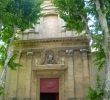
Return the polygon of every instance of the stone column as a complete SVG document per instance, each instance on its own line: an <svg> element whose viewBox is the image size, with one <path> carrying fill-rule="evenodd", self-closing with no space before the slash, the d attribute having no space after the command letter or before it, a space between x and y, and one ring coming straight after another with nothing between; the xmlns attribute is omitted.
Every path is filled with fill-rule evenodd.
<svg viewBox="0 0 110 100"><path fill-rule="evenodd" d="M74 71L73 73L74 69L74 68L73 64L74 66L73 61L73 50L67 50L69 51L65 51L67 52L68 59L67 63L68 61L68 100L70 99L73 100L74 98L74 77L73 79L74 75ZM65 81L66 81L66 80L65 79Z"/></svg>
<svg viewBox="0 0 110 100"><path fill-rule="evenodd" d="M31 81L31 100L40 100L36 97L39 95L38 90L38 81L37 72L32 70ZM38 54L34 52L34 54L32 60L32 67L37 67L38 63L39 63L37 57ZM40 57L39 56L39 58L40 58Z"/></svg>
<svg viewBox="0 0 110 100"><path fill-rule="evenodd" d="M17 90L17 86L18 74L18 70L13 70L9 68L7 72L7 73L6 77L7 75L6 79L5 90L6 93L3 100L12 99L16 98L17 93L16 95ZM16 51L18 52L17 57L15 62L19 64L19 60L21 55L21 51ZM8 82L8 83L7 84L7 82ZM1 99L0 98L0 100L1 100Z"/></svg>
<svg viewBox="0 0 110 100"><path fill-rule="evenodd" d="M27 52L27 57L26 55L27 59L26 66L25 73L26 71L25 83L26 87L25 94L25 99L31 99L31 92L30 94L31 90L31 82L32 84L31 79L31 74L32 70L31 72L32 66L32 62L33 58L32 60L33 55L33 51L29 51L31 52Z"/></svg>
<svg viewBox="0 0 110 100"><path fill-rule="evenodd" d="M82 51L82 56L83 68L83 72L84 86L84 98L87 94L87 91L89 86L90 80L90 75L89 68L89 64L88 53L86 51Z"/></svg>
<svg viewBox="0 0 110 100"><path fill-rule="evenodd" d="M17 88L17 99L19 100L23 100L25 95L25 88L26 90L25 84L25 80L26 74L25 69L27 68L26 65L27 65L26 62L27 64L26 53L22 53L20 60L20 64L22 65L18 70L18 80L17 85L18 83Z"/></svg>
<svg viewBox="0 0 110 100"><path fill-rule="evenodd" d="M74 71L75 85L75 98L78 99L82 99L84 95L84 91L83 82L84 84L83 75L83 69L82 56L80 50L76 50L75 52L74 50Z"/></svg>
<svg viewBox="0 0 110 100"><path fill-rule="evenodd" d="M37 100L37 95L39 95L37 91L38 87L37 80L37 76L35 71L32 71L32 75L31 84L31 100Z"/></svg>

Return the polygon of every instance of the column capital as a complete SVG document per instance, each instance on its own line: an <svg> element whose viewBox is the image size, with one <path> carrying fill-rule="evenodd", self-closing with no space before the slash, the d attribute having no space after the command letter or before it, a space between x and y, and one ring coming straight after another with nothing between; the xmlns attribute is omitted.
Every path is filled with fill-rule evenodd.
<svg viewBox="0 0 110 100"><path fill-rule="evenodd" d="M65 52L67 56L72 56L74 52L74 50L72 49L66 49Z"/></svg>

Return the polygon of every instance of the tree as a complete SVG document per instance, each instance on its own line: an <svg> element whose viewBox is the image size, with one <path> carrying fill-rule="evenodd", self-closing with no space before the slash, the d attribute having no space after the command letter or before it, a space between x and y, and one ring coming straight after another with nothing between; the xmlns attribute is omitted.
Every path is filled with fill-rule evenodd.
<svg viewBox="0 0 110 100"><path fill-rule="evenodd" d="M110 99L109 92L110 94L110 54L109 39L109 33L110 35L109 31L110 33L108 22L109 24L110 11L110 7L109 9L110 5L110 1L109 0L103 1L105 0L95 0L96 9L98 16L99 20L103 33L104 36L103 41L103 47L106 59L106 75L105 88L107 95L106 99L110 100L108 99Z"/></svg>
<svg viewBox="0 0 110 100"><path fill-rule="evenodd" d="M60 15L63 20L64 18L65 23L66 21L66 26L64 26L68 29L73 30L73 29L79 32L83 31L85 29L88 33L88 24L87 26L88 22L87 23L88 19L87 21L87 15L84 2L83 0L55 0L53 1L58 10Z"/></svg>
<svg viewBox="0 0 110 100"><path fill-rule="evenodd" d="M13 69L18 65L13 61L15 57L15 56L12 50L12 45L14 41L16 38L17 29L19 28L22 32L23 31L28 28L33 26L33 24L37 23L37 22L41 15L41 8L40 4L41 6L41 1L39 0L6 0L6 3L5 0L1 0L0 3L1 7L0 5L0 20L2 24L3 29L2 27L0 33L0 38L4 43L0 48L1 53L0 62L1 66L3 66L3 71L0 77L0 86L3 86L5 81L5 78L8 66ZM14 67L13 65L14 63Z"/></svg>
<svg viewBox="0 0 110 100"><path fill-rule="evenodd" d="M61 17L62 18L63 18L66 23L66 27L73 30L74 28L77 31L81 32L82 30L86 30L86 33L89 34L94 42L93 42L96 49L100 51L97 51L97 55L96 58L99 64L97 64L101 67L99 69L105 65L107 73L106 72L106 77L105 88L107 95L107 100L109 96L109 100L110 99L109 95L110 91L110 56L109 39L110 17L110 0L54 0L54 3L58 10ZM95 21L92 26L93 27L95 27L92 30L88 24L88 23L93 17ZM97 40L98 38L99 40L99 41ZM95 36L95 40L94 38ZM100 40L100 44L99 42Z"/></svg>
<svg viewBox="0 0 110 100"><path fill-rule="evenodd" d="M3 13L6 6L9 1L10 0L1 0L0 3L0 30L1 32L2 24L1 18L2 14Z"/></svg>

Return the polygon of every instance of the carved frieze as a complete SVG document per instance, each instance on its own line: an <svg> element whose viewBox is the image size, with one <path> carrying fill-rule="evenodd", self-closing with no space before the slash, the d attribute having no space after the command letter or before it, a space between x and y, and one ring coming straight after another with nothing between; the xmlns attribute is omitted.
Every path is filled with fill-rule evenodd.
<svg viewBox="0 0 110 100"><path fill-rule="evenodd" d="M66 64L66 60L67 58L65 57L73 57L73 56L75 52L79 52L79 53L83 54L84 57L85 52L87 55L87 50L82 48L75 48L77 49L73 48L59 48L61 49L57 48L52 48L54 49L48 49L36 50L38 51L34 52L33 57L34 55L34 62L35 66L39 65L54 64L58 64L65 65Z"/></svg>
<svg viewBox="0 0 110 100"><path fill-rule="evenodd" d="M49 50L51 49L47 50L49 49L45 50L42 52L41 59L40 65L41 63L41 65L46 64L56 64L57 63L56 58L56 54L54 50Z"/></svg>

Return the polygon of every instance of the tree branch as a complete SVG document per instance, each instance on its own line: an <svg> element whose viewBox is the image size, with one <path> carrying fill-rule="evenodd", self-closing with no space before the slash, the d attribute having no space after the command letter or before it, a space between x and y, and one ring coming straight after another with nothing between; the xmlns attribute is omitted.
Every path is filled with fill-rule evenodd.
<svg viewBox="0 0 110 100"><path fill-rule="evenodd" d="M4 64L2 73L0 77L0 85L3 85L5 80L6 72L7 74L8 64L10 60L13 55L13 52L11 50L12 47L11 47L15 37L15 33L14 31L12 38L11 36L10 41L8 45L7 46L7 50L5 63Z"/></svg>

